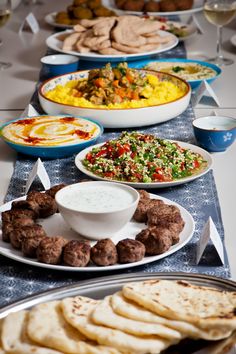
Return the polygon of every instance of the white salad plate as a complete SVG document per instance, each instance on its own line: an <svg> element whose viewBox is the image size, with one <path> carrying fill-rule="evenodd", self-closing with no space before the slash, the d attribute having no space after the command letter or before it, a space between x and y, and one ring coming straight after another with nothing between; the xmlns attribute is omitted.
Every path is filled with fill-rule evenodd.
<svg viewBox="0 0 236 354"><path fill-rule="evenodd" d="M186 15L195 13L203 10L204 0L194 0L194 2L192 8L187 10L167 12L147 12L147 14L155 16L155 15L162 16L181 15ZM103 5L111 10L115 11L120 15L127 14L140 15L144 13L141 11L136 11L122 10L117 8L114 0L103 0Z"/></svg>
<svg viewBox="0 0 236 354"><path fill-rule="evenodd" d="M135 182L128 182L112 179L104 178L94 174L85 167L82 162L89 151L90 152L93 148L102 146L104 143L97 144L89 147L83 150L77 154L75 160L75 164L79 170L88 176L94 179L99 180L116 182L123 183L127 184L135 188L151 189L152 188L161 188L170 187L178 185L192 181L202 176L207 173L210 169L212 165L212 159L210 154L205 150L195 145L190 144L182 142L176 141L182 148L189 149L196 153L200 154L206 162L206 166L193 175L176 180L167 182L153 182L149 183Z"/></svg>
<svg viewBox="0 0 236 354"><path fill-rule="evenodd" d="M10 243L2 242L2 233L0 230L0 254L17 261L34 266L51 269L64 271L87 272L98 272L110 270L118 270L142 265L157 261L170 255L178 251L188 243L192 237L195 229L195 223L190 213L180 205L168 199L150 193L151 198L159 199L163 200L166 204L176 205L180 211L185 224L184 228L180 234L180 241L176 244L170 247L168 251L162 254L153 256L146 256L140 261L132 263L121 264L117 264L109 266L100 267L93 264L92 263L85 267L73 267L62 265L53 265L39 262L34 258L28 258L24 256L21 251L13 248ZM67 239L80 239L79 235L70 228L59 213L54 214L54 215L44 219L39 219L38 223L42 225L48 236L60 235ZM147 227L144 223L139 223L132 220L119 231L112 239L116 245L121 240L127 238L135 239L135 236L143 229ZM0 212L10 210L12 201L0 206ZM22 200L26 198L25 196L14 200ZM91 241L91 247L97 242L95 241Z"/></svg>
<svg viewBox="0 0 236 354"><path fill-rule="evenodd" d="M158 31L158 34L163 37L169 36L171 40L166 43L157 45L157 49L152 51L135 54L110 55L104 55L97 53L93 52L85 53L81 53L77 51L66 51L61 48L63 43L62 39L65 35L74 32L70 30L66 30L52 35L47 38L46 43L49 48L62 53L70 54L78 56L83 60L104 61L110 61L114 62L121 61L126 61L140 59L148 57L157 54L170 50L178 44L178 38L174 35L166 31Z"/></svg>

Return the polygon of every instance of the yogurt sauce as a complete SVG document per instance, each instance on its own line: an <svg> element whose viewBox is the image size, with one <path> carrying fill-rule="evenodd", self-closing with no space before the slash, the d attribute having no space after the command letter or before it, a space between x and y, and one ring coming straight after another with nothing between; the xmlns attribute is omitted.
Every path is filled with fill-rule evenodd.
<svg viewBox="0 0 236 354"><path fill-rule="evenodd" d="M136 200L130 191L119 188L106 186L94 187L88 187L87 185L86 189L82 189L78 190L71 189L70 193L65 194L61 200L61 202L65 207L84 212L110 212L122 209L131 204Z"/></svg>

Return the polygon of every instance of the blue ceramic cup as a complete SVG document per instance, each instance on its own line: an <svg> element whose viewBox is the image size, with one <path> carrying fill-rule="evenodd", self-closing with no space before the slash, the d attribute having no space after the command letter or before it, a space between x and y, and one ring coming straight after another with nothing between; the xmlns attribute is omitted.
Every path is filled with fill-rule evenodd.
<svg viewBox="0 0 236 354"><path fill-rule="evenodd" d="M45 56L41 58L41 62L43 67L43 75L45 79L50 78L64 74L70 73L78 70L79 62L79 58L76 56L69 55L65 54L53 54L55 55L51 55Z"/></svg>
<svg viewBox="0 0 236 354"><path fill-rule="evenodd" d="M207 116L205 117L198 118L193 121L193 126L195 137L198 143L204 148L210 152L220 152L224 151L233 143L236 138L236 119L234 118L222 116Z"/></svg>

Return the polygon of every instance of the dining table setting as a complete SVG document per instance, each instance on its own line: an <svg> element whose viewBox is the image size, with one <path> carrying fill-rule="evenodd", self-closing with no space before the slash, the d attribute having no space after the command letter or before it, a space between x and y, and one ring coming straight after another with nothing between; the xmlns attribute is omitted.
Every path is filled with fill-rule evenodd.
<svg viewBox="0 0 236 354"><path fill-rule="evenodd" d="M236 3L230 0L62 0L56 2L43 0L0 0L0 276L0 353L137 354L159 353L210 354L236 353L236 284L235 235L236 223L234 202L236 198L236 105L235 101L236 55Z"/></svg>

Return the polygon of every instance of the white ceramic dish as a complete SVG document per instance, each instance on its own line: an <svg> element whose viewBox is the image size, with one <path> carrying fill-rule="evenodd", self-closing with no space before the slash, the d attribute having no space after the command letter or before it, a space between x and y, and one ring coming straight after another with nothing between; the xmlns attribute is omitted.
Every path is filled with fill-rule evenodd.
<svg viewBox="0 0 236 354"><path fill-rule="evenodd" d="M232 45L236 47L236 34L232 36L230 40Z"/></svg>
<svg viewBox="0 0 236 354"><path fill-rule="evenodd" d="M62 49L62 42L61 38L66 34L74 31L67 30L57 33L56 33L47 38L46 43L48 47L56 51L63 53L75 55L79 56L83 60L104 61L102 62L110 61L115 62L119 61L123 61L136 60L144 58L170 50L178 44L178 39L176 36L165 31L159 31L160 36L171 36L170 41L164 44L159 45L156 50L151 51L138 54L111 55L104 55L97 53L93 52L89 53L80 53L76 51L66 51Z"/></svg>
<svg viewBox="0 0 236 354"><path fill-rule="evenodd" d="M81 151L75 158L75 163L78 169L85 174L90 177L97 180L101 180L105 181L105 180L122 183L127 184L135 188L142 188L146 189L157 188L161 188L170 187L193 181L193 180L202 176L209 171L212 165L212 159L209 153L205 150L195 145L177 141L180 146L184 148L190 149L193 151L202 155L207 163L205 168L194 175L177 180L168 182L159 182L145 183L127 182L117 181L100 177L87 170L85 166L82 164L82 160L85 158L86 154L94 148L103 145L103 143L94 145Z"/></svg>
<svg viewBox="0 0 236 354"><path fill-rule="evenodd" d="M174 253L180 249L189 242L192 237L195 227L194 221L190 213L180 205L167 199L157 195L151 194L151 198L155 198L162 199L165 203L175 205L179 207L183 220L186 222L183 230L180 234L180 242L174 245L166 252L162 254L154 256L144 257L141 261L132 263L121 264L117 264L110 266L100 267L92 265L85 267L72 267L60 265L51 265L38 262L37 259L27 258L22 255L21 251L13 249L10 244L2 241L1 238L1 230L0 233L0 254L20 262L23 263L38 267L64 271L89 272L98 272L110 270L119 270L133 267L157 261ZM39 222L44 228L48 235L61 235L68 239L78 239L78 234L72 231L67 225L59 213L57 213L48 218L39 220ZM114 243L116 243L120 240L128 237L134 239L136 234L147 226L144 224L131 221L113 238ZM11 208L11 202L8 202L0 207L0 212L8 210ZM22 197L15 200L21 200L27 197ZM91 245L96 244L95 240Z"/></svg>
<svg viewBox="0 0 236 354"><path fill-rule="evenodd" d="M95 182L86 182L73 184L59 190L55 197L59 210L62 216L71 228L79 234L91 239L96 240L107 238L111 238L125 226L131 219L137 207L139 199L139 193L135 189L123 184L97 181Z"/></svg>
<svg viewBox="0 0 236 354"><path fill-rule="evenodd" d="M155 72L160 78L165 78L170 79L176 83L185 86L186 92L184 96L174 101L167 103L148 107L125 109L109 109L87 108L58 103L46 98L45 93L53 89L58 85L64 85L71 80L77 80L88 77L89 70L62 75L51 79L43 83L40 87L38 92L40 103L44 111L51 115L56 115L66 113L75 116L87 117L93 119L99 123L105 128L123 128L152 125L153 124L158 124L169 120L176 117L186 110L191 97L191 90L189 85L181 79L179 79L172 75Z"/></svg>
<svg viewBox="0 0 236 354"><path fill-rule="evenodd" d="M204 0L194 0L194 3L192 8L188 10L179 11L165 12L148 12L149 15L168 16L175 15L183 15L192 14L201 11L203 8ZM115 2L114 0L102 0L103 6L104 6L112 10L117 12L117 14L122 15L127 14L140 15L144 13L142 12L121 10L116 7Z"/></svg>

